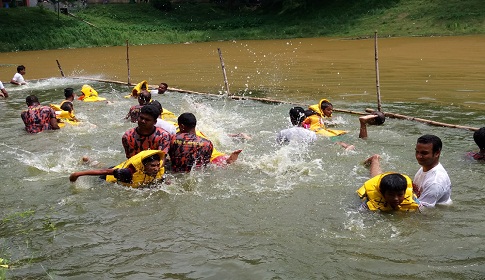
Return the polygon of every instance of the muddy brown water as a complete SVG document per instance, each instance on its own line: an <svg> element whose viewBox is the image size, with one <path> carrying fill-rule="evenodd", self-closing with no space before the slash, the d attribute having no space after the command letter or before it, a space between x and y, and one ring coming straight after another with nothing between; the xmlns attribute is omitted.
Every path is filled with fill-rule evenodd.
<svg viewBox="0 0 485 280"><path fill-rule="evenodd" d="M225 168L210 168L190 174L168 175L172 183L150 190L133 190L106 183L95 177L82 177L74 185L67 180L70 172L90 168L80 163L80 157L87 155L99 162L100 167L112 166L124 160L120 135L135 125L122 120L135 101L123 97L130 89L125 86L69 78L78 76L127 81L126 47L0 53L0 81L10 81L18 64L26 65L29 84L23 87L6 86L12 98L0 101L1 116L0 225L0 257L8 262L7 279L401 279L482 279L485 275L485 230L483 181L485 165L466 159L465 152L476 150L471 131L430 126L410 121L390 119L381 127L369 127L369 140L358 140L359 123L355 115L335 113L336 128L348 130L348 134L338 139L355 145L355 151L344 151L328 139L321 139L312 145L294 144L281 146L275 143L276 132L289 126L288 104L270 104L172 92L153 96L174 113L192 112L198 117L198 125L222 152L244 149L237 162ZM318 38L262 41L240 41L129 47L131 82L147 80L152 86L164 80L172 87L217 94L225 90L217 49L222 51L232 93L311 104L326 96L338 108L360 111L376 105L373 40L349 40ZM379 58L383 110L440 121L477 127L485 126L484 108L485 36L410 38L385 38L379 40ZM383 170L404 172L412 177L419 167L414 157L415 138L427 133L439 135L444 144L441 160L453 183L453 206L435 208L419 214L384 214L359 212L355 191L370 175L361 162L374 153L381 153ZM44 104L61 102L63 88L69 86L78 91L86 83L91 85L111 104L75 102L76 114L83 122L77 126L68 126L58 131L29 135L24 131L20 113L25 107L25 95L36 94ZM239 141L226 135L234 132L245 132L253 137L248 141ZM56 58L67 77L61 80Z"/></svg>

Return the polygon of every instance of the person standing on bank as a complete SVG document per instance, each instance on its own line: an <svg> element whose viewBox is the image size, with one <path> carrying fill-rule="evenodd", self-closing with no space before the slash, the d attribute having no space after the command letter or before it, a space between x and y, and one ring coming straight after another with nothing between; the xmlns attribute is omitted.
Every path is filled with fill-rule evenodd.
<svg viewBox="0 0 485 280"><path fill-rule="evenodd" d="M413 184L413 189L422 205L426 207L433 207L436 205L448 205L452 204L451 195L451 182L447 172L439 161L442 148L442 142L440 138L434 135L423 135L417 139L417 143L415 149L415 155L416 159L421 166L414 177Z"/></svg>

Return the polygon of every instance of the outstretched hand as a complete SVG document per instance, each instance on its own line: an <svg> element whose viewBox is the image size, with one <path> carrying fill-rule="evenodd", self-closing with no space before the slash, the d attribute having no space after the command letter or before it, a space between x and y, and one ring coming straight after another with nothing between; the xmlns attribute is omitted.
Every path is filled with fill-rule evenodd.
<svg viewBox="0 0 485 280"><path fill-rule="evenodd" d="M78 177L77 173L73 173L69 176L69 180L72 182L75 182L79 176Z"/></svg>

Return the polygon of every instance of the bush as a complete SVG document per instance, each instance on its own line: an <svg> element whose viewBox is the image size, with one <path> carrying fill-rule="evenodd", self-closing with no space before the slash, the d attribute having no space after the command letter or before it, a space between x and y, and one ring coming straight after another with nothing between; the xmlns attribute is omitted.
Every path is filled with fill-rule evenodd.
<svg viewBox="0 0 485 280"><path fill-rule="evenodd" d="M151 0L150 2L153 7L159 10L167 12L171 10L172 9L171 2L170 0Z"/></svg>

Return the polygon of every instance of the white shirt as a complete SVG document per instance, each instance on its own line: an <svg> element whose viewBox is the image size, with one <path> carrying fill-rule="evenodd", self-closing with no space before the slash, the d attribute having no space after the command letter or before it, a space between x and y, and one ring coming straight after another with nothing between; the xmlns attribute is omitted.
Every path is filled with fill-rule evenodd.
<svg viewBox="0 0 485 280"><path fill-rule="evenodd" d="M171 134L173 135L176 134L176 126L171 123L161 119L162 118L158 118L157 121L158 122L154 125L157 127L159 127L165 130Z"/></svg>
<svg viewBox="0 0 485 280"><path fill-rule="evenodd" d="M25 81L23 77L20 73L16 73L12 79L13 80L18 83L20 84L25 83Z"/></svg>
<svg viewBox="0 0 485 280"><path fill-rule="evenodd" d="M428 171L424 173L422 167L419 169L414 177L413 183L417 185L419 189L420 193L419 200L423 206L429 207L433 207L438 204L448 205L452 203L451 196L451 182L447 173L443 166L439 162L439 164Z"/></svg>
<svg viewBox="0 0 485 280"><path fill-rule="evenodd" d="M280 131L277 135L276 141L281 144L284 143L292 141L297 141L309 143L314 142L317 138L316 133L313 131L306 129L302 127L295 127L297 126Z"/></svg>
<svg viewBox="0 0 485 280"><path fill-rule="evenodd" d="M0 90L5 89L5 88L2 82L0 80Z"/></svg>

